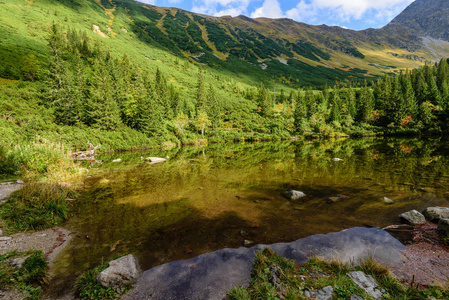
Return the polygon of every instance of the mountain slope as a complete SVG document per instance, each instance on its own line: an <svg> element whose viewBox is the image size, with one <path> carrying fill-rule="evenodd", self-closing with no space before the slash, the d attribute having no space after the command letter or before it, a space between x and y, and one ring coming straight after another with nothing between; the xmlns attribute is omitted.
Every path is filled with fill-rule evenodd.
<svg viewBox="0 0 449 300"><path fill-rule="evenodd" d="M49 23L62 23L77 30L88 31L92 40L101 40L111 47L112 52L129 53L142 62L149 58L157 60L168 54L186 58L192 62L210 66L220 73L238 77L242 81L252 84L260 83L287 85L293 87L318 86L346 80L359 81L386 73L397 73L401 69L418 67L426 61L438 61L444 57L449 57L448 2L439 0L417 0L385 27L377 30L373 29L357 31L323 25L313 26L287 19L275 19L239 17L213 17L196 14L174 8L155 7L130 0L50 0L20 1L4 0L0 2L1 30L0 56L7 58L5 64L0 67L0 77L17 79L23 76L17 61L28 55L35 55L41 63L46 64L46 40ZM154 55L144 53L159 53Z"/></svg>

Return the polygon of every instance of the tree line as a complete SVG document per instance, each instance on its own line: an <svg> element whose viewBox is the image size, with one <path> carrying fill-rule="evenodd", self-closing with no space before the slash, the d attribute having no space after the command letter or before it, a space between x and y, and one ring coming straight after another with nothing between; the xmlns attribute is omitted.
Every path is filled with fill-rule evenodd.
<svg viewBox="0 0 449 300"><path fill-rule="evenodd" d="M198 70L194 96L181 92L169 82L159 69L153 75L143 66L137 66L125 55L120 58L113 57L110 52L103 50L100 43L92 43L86 34L52 24L49 42L51 54L46 80L46 96L43 100L44 105L53 109L55 121L60 124L75 126L86 126L107 130L119 130L123 125L144 133L149 137L163 137L168 140L187 141L206 137L212 140L239 139L287 138L293 135L331 135L337 133L360 135L375 133L399 133L440 132L447 129L449 104L448 63L446 58L433 65L428 64L418 69L402 72L396 76L387 75L356 88L346 83L317 90L310 88L295 90L272 90L263 85L244 89L222 84L217 88L218 84L210 81L211 76L206 77L207 72L200 68Z"/></svg>

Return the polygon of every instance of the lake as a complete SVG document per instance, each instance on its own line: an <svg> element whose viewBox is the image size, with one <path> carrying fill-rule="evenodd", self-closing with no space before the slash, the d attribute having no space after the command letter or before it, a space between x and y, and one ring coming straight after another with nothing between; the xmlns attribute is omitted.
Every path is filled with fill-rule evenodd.
<svg viewBox="0 0 449 300"><path fill-rule="evenodd" d="M143 152L126 152L101 155L97 158L104 163L90 166L89 176L84 181L84 190L74 204L71 219L63 226L73 232L74 238L55 262L53 292L63 291L78 274L118 255L132 253L137 255L144 270L169 262L189 258L224 248L252 247L257 244L269 244L294 241L315 234L334 232L353 227L383 227L399 223L398 214L413 209L420 211L429 206L449 205L449 144L445 139L431 139L366 138L263 143L217 144L201 147L186 147L164 150L151 150ZM304 192L307 196L292 202L283 193L292 189ZM141 159L149 156L169 157L166 162L150 164ZM392 200L394 204L386 204L384 196ZM123 159L118 164L111 161L118 158Z"/></svg>

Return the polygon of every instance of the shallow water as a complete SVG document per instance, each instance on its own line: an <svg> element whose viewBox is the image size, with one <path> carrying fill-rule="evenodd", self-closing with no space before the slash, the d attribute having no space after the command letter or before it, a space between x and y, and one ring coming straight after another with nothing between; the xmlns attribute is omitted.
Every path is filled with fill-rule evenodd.
<svg viewBox="0 0 449 300"><path fill-rule="evenodd" d="M53 291L57 293L66 289L76 275L120 254L135 253L139 258L144 270L168 262L192 257L224 248L244 246L244 240L251 241L251 245L290 242L313 234L334 232L358 226L384 227L399 222L398 214L411 209L421 210L430 205L449 205L449 147L447 142L436 139L383 139L355 139L243 144L216 144L205 147L186 147L179 149L108 154L98 157L104 163L94 165L84 183L85 191L77 200L71 220L65 225L75 236L67 249L59 256L55 265ZM283 193L290 189L303 191L307 196L297 201L288 201ZM140 159L149 156L170 157L166 162L151 165ZM397 203L390 205L384 204L383 197L388 197ZM122 158L121 163L111 163L116 158ZM328 197L339 197L334 203ZM336 157L343 159L337 162L331 160Z"/></svg>

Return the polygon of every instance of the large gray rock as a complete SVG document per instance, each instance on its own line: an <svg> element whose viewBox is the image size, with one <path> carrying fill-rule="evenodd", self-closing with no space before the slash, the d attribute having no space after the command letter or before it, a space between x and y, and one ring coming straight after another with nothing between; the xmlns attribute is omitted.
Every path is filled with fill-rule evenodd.
<svg viewBox="0 0 449 300"><path fill-rule="evenodd" d="M425 224L426 222L424 215L419 212L415 210L411 210L400 215L398 216L402 219L403 219L409 223L414 225L419 224Z"/></svg>
<svg viewBox="0 0 449 300"><path fill-rule="evenodd" d="M449 219L440 219L438 223L438 231L442 237L446 238L447 236L449 239Z"/></svg>
<svg viewBox="0 0 449 300"><path fill-rule="evenodd" d="M371 275L366 275L364 272L360 271L355 271L357 272L352 272L347 275L357 284L357 285L374 298L377 299L381 298L385 292L384 288L383 290L378 288L378 284L375 280Z"/></svg>
<svg viewBox="0 0 449 300"><path fill-rule="evenodd" d="M131 254L112 261L109 263L109 267L104 270L97 276L97 280L99 281L101 285L107 288L112 287L116 287L136 282L141 278L142 272L139 265L138 258Z"/></svg>
<svg viewBox="0 0 449 300"><path fill-rule="evenodd" d="M290 190L285 193L286 197L291 200L297 200L301 198L306 196L303 192L294 190Z"/></svg>
<svg viewBox="0 0 449 300"><path fill-rule="evenodd" d="M440 219L449 219L449 208L445 207L429 207L425 209L423 213L426 218L431 221L436 222Z"/></svg>
<svg viewBox="0 0 449 300"><path fill-rule="evenodd" d="M207 300L222 300L231 288L237 286L248 286L251 281L251 266L254 261L255 250L261 250L268 245L257 245L252 248L223 249L201 255L188 260L176 261L161 265L145 271L141 279L135 284L133 289L121 298L121 300L148 299L150 294L152 300L175 300L184 299ZM293 260L298 264L304 264L311 255L321 256L331 260L334 256L341 257L344 262L358 262L369 254L382 263L390 265L397 262L401 263L401 251L406 247L386 231L375 228L366 228L358 227L345 230L337 233L321 234L310 236L291 243L281 243L269 245L274 252Z"/></svg>

